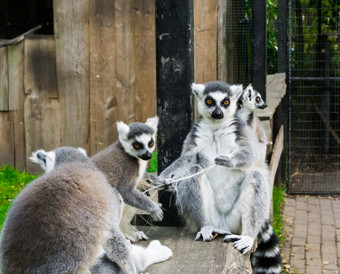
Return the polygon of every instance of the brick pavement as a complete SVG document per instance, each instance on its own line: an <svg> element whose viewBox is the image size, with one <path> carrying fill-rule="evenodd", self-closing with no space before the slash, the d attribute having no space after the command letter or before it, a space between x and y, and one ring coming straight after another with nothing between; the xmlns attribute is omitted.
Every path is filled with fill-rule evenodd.
<svg viewBox="0 0 340 274"><path fill-rule="evenodd" d="M305 273L309 274L330 273L340 273L340 198L305 196L287 196L284 208L285 230L286 242L282 248L283 268L285 273Z"/></svg>

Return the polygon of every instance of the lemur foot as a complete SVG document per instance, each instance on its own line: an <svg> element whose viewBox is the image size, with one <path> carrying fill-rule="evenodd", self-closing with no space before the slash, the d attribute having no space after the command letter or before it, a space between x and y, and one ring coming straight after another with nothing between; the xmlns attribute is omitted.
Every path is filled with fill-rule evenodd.
<svg viewBox="0 0 340 274"><path fill-rule="evenodd" d="M234 165L234 164L231 158L227 156L221 156L221 155L215 158L215 164L218 165L229 167L233 167Z"/></svg>
<svg viewBox="0 0 340 274"><path fill-rule="evenodd" d="M237 235L231 234L233 235L228 235L224 238L224 242L234 242L233 247L234 245L234 248L243 254L246 254L252 248L254 241L251 237L247 236Z"/></svg>
<svg viewBox="0 0 340 274"><path fill-rule="evenodd" d="M154 221L162 221L164 214L161 208L162 204L158 203L156 208L155 210L151 212L151 217L152 217Z"/></svg>
<svg viewBox="0 0 340 274"><path fill-rule="evenodd" d="M230 232L225 230L213 228L212 226L203 226L200 231L196 234L196 238L195 239L196 241L201 239L202 237L203 241L212 241L214 238L214 234L219 234L228 235L232 234Z"/></svg>
<svg viewBox="0 0 340 274"><path fill-rule="evenodd" d="M143 231L135 231L130 234L127 234L125 235L130 241L135 243L142 240L142 241L146 241L150 239Z"/></svg>

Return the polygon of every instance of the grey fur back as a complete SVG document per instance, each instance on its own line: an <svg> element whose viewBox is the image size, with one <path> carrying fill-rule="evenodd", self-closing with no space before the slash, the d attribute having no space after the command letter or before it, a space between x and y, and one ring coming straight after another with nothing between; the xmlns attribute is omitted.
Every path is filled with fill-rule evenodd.
<svg viewBox="0 0 340 274"><path fill-rule="evenodd" d="M138 159L131 156L126 153L120 143L116 142L105 149L99 152L91 158L92 162L101 170L104 172L109 180L109 183L114 187L124 187L125 182L136 182L139 175L139 166Z"/></svg>
<svg viewBox="0 0 340 274"><path fill-rule="evenodd" d="M59 165L50 172L30 183L14 200L7 216L2 232L0 242L0 265L3 274L10 273L83 273L88 271L96 262L104 252L102 246L111 232L111 227L115 226L119 221L121 198L118 192L108 184L104 175L85 157L81 159L75 157L70 161Z"/></svg>

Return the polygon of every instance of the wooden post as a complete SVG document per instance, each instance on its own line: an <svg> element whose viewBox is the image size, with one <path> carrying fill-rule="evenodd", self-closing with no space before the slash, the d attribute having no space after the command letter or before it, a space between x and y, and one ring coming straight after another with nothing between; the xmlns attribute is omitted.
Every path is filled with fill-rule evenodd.
<svg viewBox="0 0 340 274"><path fill-rule="evenodd" d="M160 172L178 158L181 152L183 142L192 125L193 111L193 107L190 86L193 80L193 15L192 17L193 4L193 0L161 0L156 2L156 57L157 79L157 110L160 120L159 124L158 147L158 168ZM160 201L165 209L165 216L162 225L174 225L178 224L179 219L176 213L176 207L170 205L171 199L171 195L165 192L160 194Z"/></svg>
<svg viewBox="0 0 340 274"><path fill-rule="evenodd" d="M252 84L254 88L260 92L263 99L266 100L266 70L267 66L266 61L267 57L266 52L267 33L266 24L266 1L253 1L253 69Z"/></svg>

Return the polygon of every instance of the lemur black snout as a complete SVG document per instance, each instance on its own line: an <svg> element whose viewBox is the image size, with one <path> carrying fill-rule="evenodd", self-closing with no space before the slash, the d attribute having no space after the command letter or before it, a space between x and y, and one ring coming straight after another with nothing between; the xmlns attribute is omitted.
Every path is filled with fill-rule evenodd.
<svg viewBox="0 0 340 274"><path fill-rule="evenodd" d="M216 108L212 113L212 115L211 115L213 119L221 119L225 116L224 115L221 109L220 108Z"/></svg>
<svg viewBox="0 0 340 274"><path fill-rule="evenodd" d="M263 109L264 109L268 106L267 105L265 102L263 105L258 108Z"/></svg>
<svg viewBox="0 0 340 274"><path fill-rule="evenodd" d="M142 155L139 156L139 158L141 158L143 160L150 160L152 156L152 154L151 153L147 151L147 152Z"/></svg>

